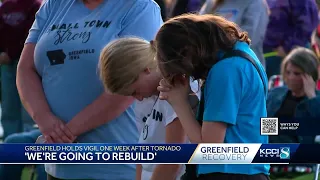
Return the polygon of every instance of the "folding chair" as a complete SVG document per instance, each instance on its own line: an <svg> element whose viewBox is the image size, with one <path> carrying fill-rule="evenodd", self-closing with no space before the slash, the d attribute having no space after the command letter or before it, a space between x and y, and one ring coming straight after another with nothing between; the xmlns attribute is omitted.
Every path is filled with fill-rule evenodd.
<svg viewBox="0 0 320 180"><path fill-rule="evenodd" d="M268 89L270 90L277 87L283 86L284 84L283 80L281 75L274 75L270 77L269 80Z"/></svg>

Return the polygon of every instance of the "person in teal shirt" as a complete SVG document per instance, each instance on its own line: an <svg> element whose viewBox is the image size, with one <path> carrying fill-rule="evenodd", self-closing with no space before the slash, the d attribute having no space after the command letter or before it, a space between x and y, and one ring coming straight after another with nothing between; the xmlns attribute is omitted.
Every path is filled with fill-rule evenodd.
<svg viewBox="0 0 320 180"><path fill-rule="evenodd" d="M167 100L170 103L177 114L184 129L192 143L268 143L268 136L264 136L260 135L260 118L267 116L266 106L267 82L267 77L263 67L255 54L249 46L250 40L246 33L237 28L234 23L218 16L210 15L185 15L171 19L165 22L158 32L154 41L157 54L158 64L164 78L160 83L158 89L160 93L159 99ZM200 180L213 179L245 179L268 180L270 164L216 164L208 165L199 164L197 169ZM202 117L203 121L202 128L197 121L188 102L188 96L190 92L190 86L187 80L190 77L196 79L204 80L204 111ZM237 50L245 54L253 61L251 62L246 58L235 56L224 58L226 54Z"/></svg>

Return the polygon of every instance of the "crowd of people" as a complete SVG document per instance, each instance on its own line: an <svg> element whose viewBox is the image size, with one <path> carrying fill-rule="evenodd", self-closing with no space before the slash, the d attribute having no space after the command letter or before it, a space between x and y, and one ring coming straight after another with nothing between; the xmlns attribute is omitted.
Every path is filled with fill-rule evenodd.
<svg viewBox="0 0 320 180"><path fill-rule="evenodd" d="M319 137L309 136L269 136L260 135L260 117L278 117L308 119L315 120L320 119L320 114L317 109L320 105L320 83L319 78L320 39L319 12L316 0L135 0L2 0L0 11L1 117L1 121L4 131L3 139L5 143L35 143L40 134L47 143L151 143L315 143ZM244 179L261 180L269 179L271 169L269 164L260 164L234 165L230 164L210 165L144 165L122 164L116 165L48 164L36 166L38 179L59 180L75 179L142 180ZM20 179L24 165L0 165L0 179Z"/></svg>

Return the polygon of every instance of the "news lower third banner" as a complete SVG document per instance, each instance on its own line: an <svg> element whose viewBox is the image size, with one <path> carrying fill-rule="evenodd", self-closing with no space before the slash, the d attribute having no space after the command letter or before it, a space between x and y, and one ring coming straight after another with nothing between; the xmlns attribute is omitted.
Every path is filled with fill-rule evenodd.
<svg viewBox="0 0 320 180"><path fill-rule="evenodd" d="M144 144L82 144L78 143L76 144L0 144L0 164L252 164L259 163L273 164L304 163L320 163L320 145L314 144L233 144Z"/></svg>

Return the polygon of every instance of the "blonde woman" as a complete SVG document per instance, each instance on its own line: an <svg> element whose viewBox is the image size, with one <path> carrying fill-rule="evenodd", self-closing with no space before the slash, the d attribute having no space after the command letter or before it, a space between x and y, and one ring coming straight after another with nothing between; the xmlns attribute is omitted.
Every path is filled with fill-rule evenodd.
<svg viewBox="0 0 320 180"><path fill-rule="evenodd" d="M186 135L175 112L167 102L158 99L158 94L157 87L162 77L159 71L157 71L157 64L155 58L155 52L150 43L146 41L136 38L123 38L112 42L104 48L101 54L99 63L100 67L100 75L106 89L112 93L134 97L141 102L136 103L137 116L142 118L138 122L138 128L142 123L141 133L139 143L187 143ZM137 165L137 180L151 180L164 179L169 180L180 179L184 172L184 166L178 165ZM191 88L194 92L198 92L198 101L200 91L198 91L198 83L195 81L191 83ZM196 102L193 107L196 107Z"/></svg>

